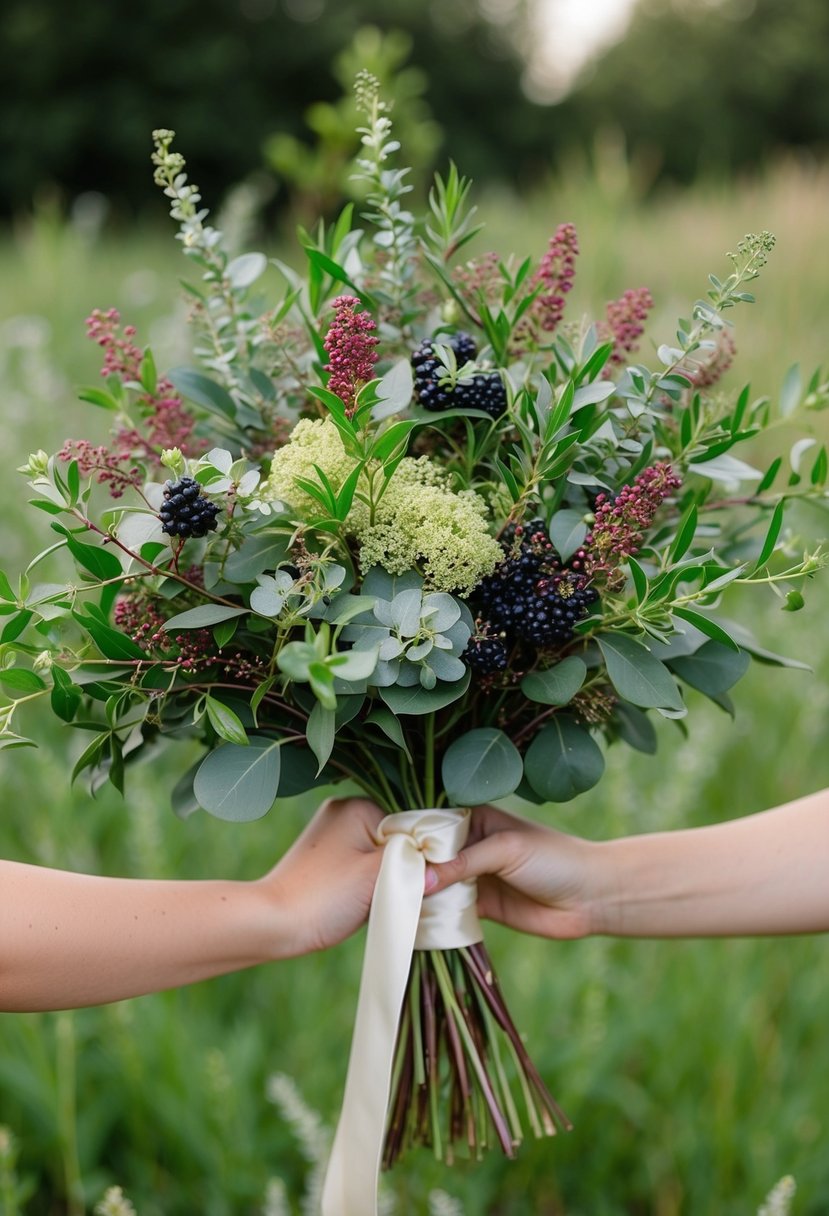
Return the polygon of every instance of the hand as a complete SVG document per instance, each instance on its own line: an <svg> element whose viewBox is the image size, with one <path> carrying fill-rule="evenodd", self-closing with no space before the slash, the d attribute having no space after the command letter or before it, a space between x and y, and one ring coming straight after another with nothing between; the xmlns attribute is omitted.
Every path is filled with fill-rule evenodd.
<svg viewBox="0 0 829 1216"><path fill-rule="evenodd" d="M373 835L384 814L373 802L361 798L327 800L280 862L259 882L271 899L277 921L285 926L275 947L278 957L287 957L335 945L356 931L367 918L382 855Z"/></svg>
<svg viewBox="0 0 829 1216"><path fill-rule="evenodd" d="M427 873L427 895L463 879L478 878L479 914L524 932L560 939L583 937L592 931L588 890L591 844L489 806L473 807L469 844L454 860L430 867L438 879L433 885Z"/></svg>

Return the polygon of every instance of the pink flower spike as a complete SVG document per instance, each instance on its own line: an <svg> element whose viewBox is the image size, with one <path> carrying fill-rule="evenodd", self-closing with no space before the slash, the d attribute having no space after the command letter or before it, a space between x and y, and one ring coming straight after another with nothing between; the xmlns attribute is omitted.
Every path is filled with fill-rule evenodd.
<svg viewBox="0 0 829 1216"><path fill-rule="evenodd" d="M348 412L353 411L357 392L360 385L372 379L374 366L377 360L376 347L380 340L374 335L375 323L368 313L354 311L359 302L356 297L344 295L335 299L332 306L336 314L327 333L324 344L330 360L325 369L329 374L328 388L343 400Z"/></svg>

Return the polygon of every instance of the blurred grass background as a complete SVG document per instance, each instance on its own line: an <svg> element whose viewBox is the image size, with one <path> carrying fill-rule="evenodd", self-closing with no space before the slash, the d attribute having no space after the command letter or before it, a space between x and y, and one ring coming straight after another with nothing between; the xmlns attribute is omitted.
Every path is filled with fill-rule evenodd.
<svg viewBox="0 0 829 1216"><path fill-rule="evenodd" d="M786 1172L798 1180L798 1216L824 1216L829 1209L829 1118L826 1101L829 946L826 939L701 942L540 942L492 929L487 937L510 1003L544 1076L576 1126L571 1135L522 1148L519 1160L440 1166L423 1153L404 1162L387 1182L401 1213L424 1213L431 1188L443 1187L476 1216L745 1216ZM73 1014L0 1017L0 1121L17 1137L19 1202L0 1187L0 1216L82 1216L112 1183L122 1184L141 1216L238 1216L264 1212L269 1181L280 1178L296 1211L309 1169L294 1129L266 1095L268 1075L285 1071L329 1124L339 1110L363 944L359 937L334 951L150 998ZM573 220L582 248L568 315L595 314L628 287L648 286L656 299L647 340L662 343L745 231L770 228L779 243L757 287L758 302L735 315L738 356L727 385L776 397L788 365L827 366L829 164L791 138L770 137L762 157L723 159L717 174L697 175L707 135L676 172L658 175L646 135L604 127L561 143L563 121L495 91L500 127L468 99L475 71L482 107L492 76L472 54L460 55L443 22L443 57L471 72L453 78L430 51L418 61L441 85L428 95L450 153L466 172L473 138L494 132L525 164L545 132L560 151L519 184L505 172L477 190L486 230L473 249L540 255L557 223ZM0 422L6 471L1 566L12 572L48 542L48 521L25 506L25 484L11 472L35 448L54 449L68 434L104 440L107 417L76 401L75 389L98 378L98 350L84 339L83 318L95 307L117 307L165 366L187 357L188 341L178 277L189 272L169 229L122 202L133 178L112 176L113 215L89 188L106 189L106 138L99 162L87 149L71 174L52 153L57 133L92 135L98 122L129 173L138 155L117 138L165 121L194 133L196 181L246 172L252 162L228 126L208 122L208 77L194 69L216 61L207 26L230 27L230 6L217 6L189 30L193 72L181 80L154 59L156 78L132 77L145 109L125 111L92 75L40 145L13 106L1 107L0 141L14 139L27 156L2 161L0 209L10 217L0 236ZM694 693L689 737L662 721L657 758L611 748L602 785L568 805L531 811L557 827L595 837L704 823L757 811L828 785L829 580L818 575L801 614L783 614L771 594L725 604L770 646L812 664L812 673L755 666L735 691L736 722ZM130 774L128 798L66 790L67 771L82 742L75 733L42 720L28 724L43 748L3 754L0 856L105 874L254 877L283 851L308 819L309 803L287 803L256 824L230 825L199 815L180 823L168 809L168 789L185 764L183 749ZM790 72L789 92L801 90L822 45L818 34L782 39L773 24L825 13L813 0L737 0L701 6L641 0L641 18L592 87L595 92L636 57L660 10L668 24L690 13L666 75L672 85L709 90L695 110L679 98L672 130L687 140L691 116L711 133L710 105L721 104L722 132L739 112L727 66L703 77L669 68L714 53L751 74L750 47L772 46ZM0 23L11 78L26 95L27 50L43 47L49 5L12 2ZM330 173L303 185L266 215L265 244L285 255L294 218L336 184ZM304 64L304 94L286 77L282 97L258 97L271 125L298 131L312 71ZM347 3L325 22L307 23L301 57L319 30L318 61L331 60ZM332 147L344 120L334 87L313 80L332 108L315 114ZM810 544L827 533L824 514L805 507L789 524ZM72 36L90 50L108 34L89 4ZM426 87L410 77L403 113L421 133L429 114L412 107ZM24 168L40 162L59 187L23 192ZM146 44L122 32L118 55L146 54ZM517 82L521 45L497 78ZM227 203L225 222L243 224L238 195ZM475 144L478 164L496 164L496 150ZM767 63L758 52L753 80L765 89ZM774 437L781 451L800 434L793 426ZM269 190L248 182L248 206ZM360 56L388 53L364 38ZM1 193L14 166L18 193ZM394 19L418 7L394 0ZM811 420L824 441L829 428L821 416ZM666 121L668 97L651 111Z"/></svg>

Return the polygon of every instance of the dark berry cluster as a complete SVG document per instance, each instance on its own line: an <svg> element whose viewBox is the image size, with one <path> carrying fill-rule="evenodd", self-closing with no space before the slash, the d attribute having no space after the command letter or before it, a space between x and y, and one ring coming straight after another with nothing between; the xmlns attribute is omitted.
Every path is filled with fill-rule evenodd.
<svg viewBox="0 0 829 1216"><path fill-rule="evenodd" d="M184 476L175 482L166 481L164 491L164 504L159 513L159 518L162 522L162 531L168 535L185 538L194 537L202 537L217 527L217 518L220 508L202 494L201 486L192 478Z"/></svg>
<svg viewBox="0 0 829 1216"><path fill-rule="evenodd" d="M479 618L488 624L483 634L495 634L496 638L485 637L487 641L500 640L504 637L515 642L529 643L538 648L565 643L572 638L574 625L586 615L599 596L589 582L586 552L579 549L567 563L562 561L550 540L543 520L536 519L522 525L510 525L501 537L506 559L476 589L473 602ZM471 660L471 650L466 657Z"/></svg>
<svg viewBox="0 0 829 1216"><path fill-rule="evenodd" d="M496 672L506 670L509 658L509 650L505 637L482 635L471 638L463 657L471 668L481 674L492 674Z"/></svg>
<svg viewBox="0 0 829 1216"><path fill-rule="evenodd" d="M460 380L453 384L440 384L447 370L435 354L433 341L426 339L412 353L411 361L414 371L414 397L425 409L436 412L456 408L481 410L498 419L507 409L506 391L500 375L496 372L477 372L468 379ZM448 344L455 354L459 368L475 360L477 349L473 337L460 331L441 344Z"/></svg>

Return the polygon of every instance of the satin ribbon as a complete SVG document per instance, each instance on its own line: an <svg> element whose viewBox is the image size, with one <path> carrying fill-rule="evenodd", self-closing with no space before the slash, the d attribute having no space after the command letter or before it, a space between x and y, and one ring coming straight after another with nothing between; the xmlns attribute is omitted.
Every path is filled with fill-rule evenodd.
<svg viewBox="0 0 829 1216"><path fill-rule="evenodd" d="M322 1216L376 1216L377 1194L398 1025L414 949L425 950L458 948L480 942L483 936L476 911L477 897L475 880L465 880L424 899L425 863L451 860L463 848L469 833L470 812L430 809L392 814L380 822L374 839L385 848L371 906L358 1003L341 1114L334 1139L322 1196Z"/></svg>

